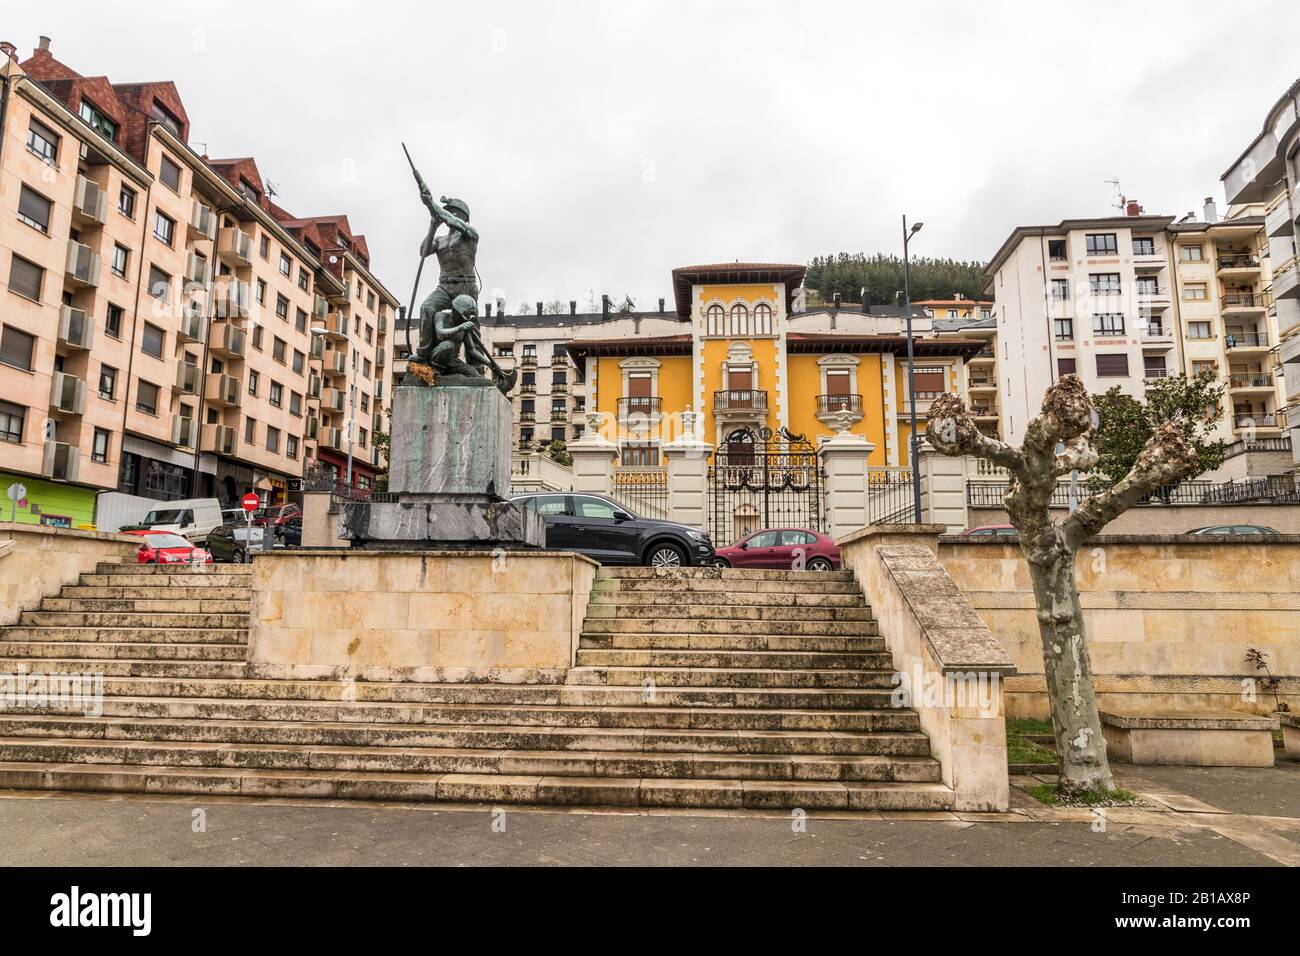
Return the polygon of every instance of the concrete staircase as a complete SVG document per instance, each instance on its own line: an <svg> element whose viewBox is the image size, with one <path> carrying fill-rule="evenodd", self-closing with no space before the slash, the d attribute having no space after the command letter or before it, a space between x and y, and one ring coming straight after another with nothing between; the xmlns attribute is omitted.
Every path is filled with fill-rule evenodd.
<svg viewBox="0 0 1300 956"><path fill-rule="evenodd" d="M597 576L575 666L564 685L457 684L269 679L249 677L246 650L250 593L247 567L188 568L102 565L0 632L0 673L90 673L103 675L103 712L88 716L82 703L33 708L0 702L0 788L658 807L910 809L950 809L954 803L914 712L890 707L892 664L858 587L849 574L705 569L602 569Z"/></svg>

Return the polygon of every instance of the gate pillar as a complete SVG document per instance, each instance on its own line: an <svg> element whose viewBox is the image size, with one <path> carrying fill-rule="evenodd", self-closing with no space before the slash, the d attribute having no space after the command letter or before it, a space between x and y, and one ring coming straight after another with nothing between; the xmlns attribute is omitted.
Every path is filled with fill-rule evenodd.
<svg viewBox="0 0 1300 956"><path fill-rule="evenodd" d="M836 540L867 525L867 474L868 460L875 446L863 436L843 430L821 444L819 451L824 469L826 486L826 534Z"/></svg>
<svg viewBox="0 0 1300 956"><path fill-rule="evenodd" d="M682 435L662 446L667 468L668 519L703 529L708 529L708 462L714 447L701 438L696 427L699 416L695 413L687 412L682 414L683 430Z"/></svg>

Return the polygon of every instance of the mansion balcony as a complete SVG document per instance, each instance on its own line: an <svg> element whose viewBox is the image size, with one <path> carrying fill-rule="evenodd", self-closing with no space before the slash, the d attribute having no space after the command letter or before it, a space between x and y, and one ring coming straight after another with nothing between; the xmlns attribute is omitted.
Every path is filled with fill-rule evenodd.
<svg viewBox="0 0 1300 956"><path fill-rule="evenodd" d="M861 420L863 416L863 403L861 394L824 394L816 396L816 416L824 425L838 422L844 412L849 412L849 423L855 423Z"/></svg>
<svg viewBox="0 0 1300 956"><path fill-rule="evenodd" d="M657 396L637 396L635 397L626 397L618 399L618 417L619 423L625 425L638 422L657 423L661 414L661 398Z"/></svg>
<svg viewBox="0 0 1300 956"><path fill-rule="evenodd" d="M714 393L714 416L721 420L758 420L766 417L768 406L768 393L764 390L733 390L719 390Z"/></svg>

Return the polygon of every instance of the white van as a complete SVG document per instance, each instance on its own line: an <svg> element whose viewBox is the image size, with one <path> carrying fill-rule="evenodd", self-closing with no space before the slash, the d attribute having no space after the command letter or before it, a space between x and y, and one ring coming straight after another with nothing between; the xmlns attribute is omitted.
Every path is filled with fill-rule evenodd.
<svg viewBox="0 0 1300 956"><path fill-rule="evenodd" d="M218 498L207 498L162 502L145 516L139 523L130 527L142 529L164 530L180 534L195 544L204 543L209 532L224 523Z"/></svg>

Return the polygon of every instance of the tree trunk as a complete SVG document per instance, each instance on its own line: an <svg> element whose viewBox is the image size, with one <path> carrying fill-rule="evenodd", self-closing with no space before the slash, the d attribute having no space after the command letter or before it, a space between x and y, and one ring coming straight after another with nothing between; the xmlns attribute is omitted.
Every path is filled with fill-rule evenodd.
<svg viewBox="0 0 1300 956"><path fill-rule="evenodd" d="M1047 687L1058 756L1059 790L1064 795L1097 787L1107 790L1114 788L1096 704L1084 623L1077 588L1074 550L1058 546L1040 561L1029 561L1029 567L1035 592Z"/></svg>

